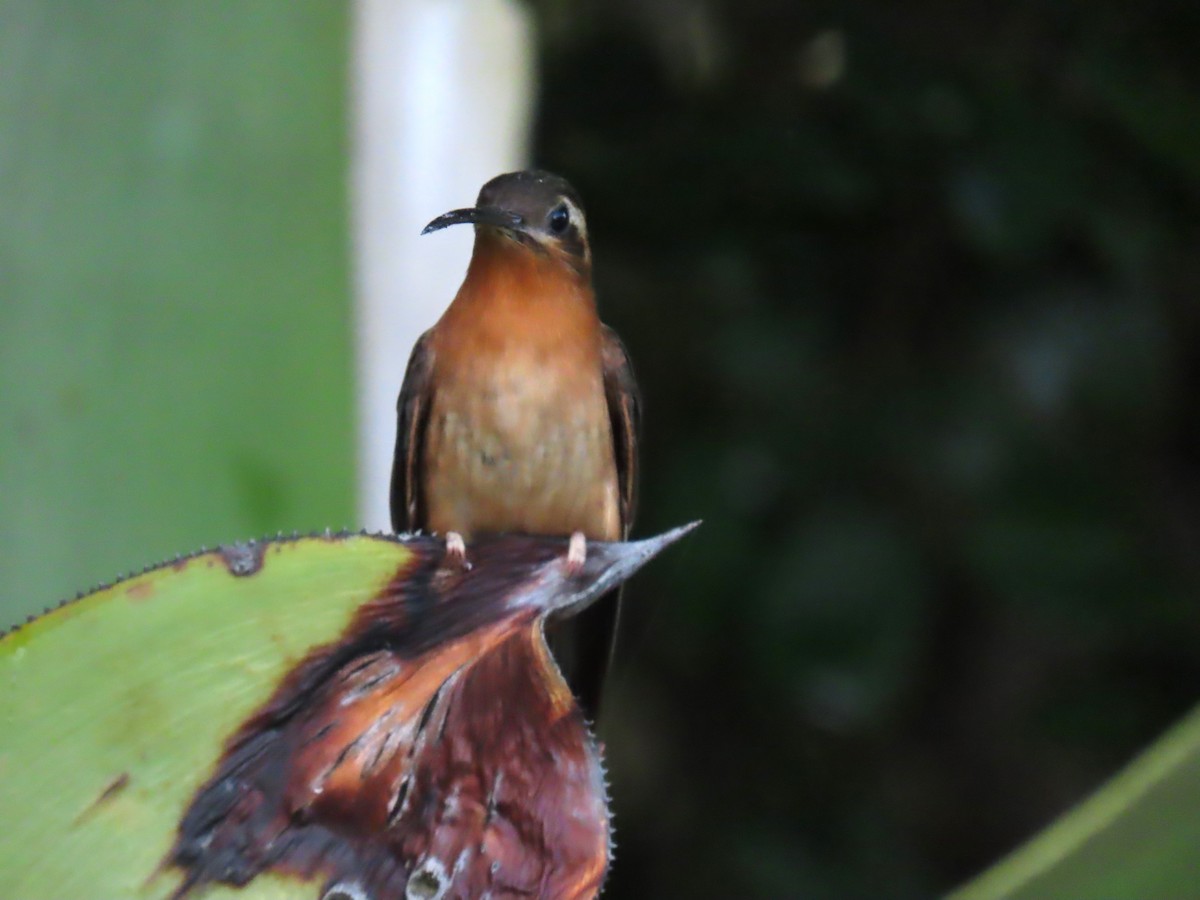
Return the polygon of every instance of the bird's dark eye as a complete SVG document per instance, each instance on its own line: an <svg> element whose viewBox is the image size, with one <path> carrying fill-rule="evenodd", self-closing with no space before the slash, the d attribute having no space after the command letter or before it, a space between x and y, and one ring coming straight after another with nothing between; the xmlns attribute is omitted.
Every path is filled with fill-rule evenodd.
<svg viewBox="0 0 1200 900"><path fill-rule="evenodd" d="M560 204L551 211L548 217L548 226L551 232L555 234L561 234L566 231L570 223L570 214L568 209L565 204Z"/></svg>

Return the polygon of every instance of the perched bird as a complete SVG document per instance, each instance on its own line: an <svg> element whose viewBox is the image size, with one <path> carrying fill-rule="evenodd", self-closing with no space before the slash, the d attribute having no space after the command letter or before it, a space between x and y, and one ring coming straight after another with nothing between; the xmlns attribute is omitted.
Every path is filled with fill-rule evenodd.
<svg viewBox="0 0 1200 900"><path fill-rule="evenodd" d="M586 560L586 540L618 541L628 536L636 502L639 396L631 364L620 338L599 320L591 278L591 256L584 214L576 191L562 178L545 172L525 171L500 175L483 186L474 207L450 211L428 223L423 235L458 223L475 225L475 244L465 279L443 316L414 346L398 401L398 427L390 496L393 527L398 531L422 529L446 535L448 553L467 566L465 541L482 534L513 533L570 537L568 561L577 571ZM551 635L551 646L586 714L593 719L614 644L620 596L615 592Z"/></svg>

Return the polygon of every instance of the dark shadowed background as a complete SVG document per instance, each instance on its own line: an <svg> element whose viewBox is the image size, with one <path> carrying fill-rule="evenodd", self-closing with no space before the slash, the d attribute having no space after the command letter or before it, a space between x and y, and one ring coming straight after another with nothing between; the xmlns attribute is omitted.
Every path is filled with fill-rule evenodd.
<svg viewBox="0 0 1200 900"><path fill-rule="evenodd" d="M1071 805L1193 705L1200 694L1200 63L1200 5L1174 2L687 2L683 0L541 0L536 162L573 180L587 206L602 313L629 345L646 398L640 536L701 517L704 527L634 581L604 728L616 814L617 856L606 897L930 897L971 875ZM258 4L252 14L208 11L135 27L108 4L0 3L0 431L0 560L10 587L6 620L104 576L207 542L345 523L352 515L352 408L345 191L346 7L333 4Z"/></svg>
<svg viewBox="0 0 1200 900"><path fill-rule="evenodd" d="M956 884L1064 810L1196 701L1200 684L1200 441L1196 395L1200 366L1200 65L1194 52L1198 8L1178 3L658 3L544 3L538 162L572 177L587 203L603 315L627 340L646 396L642 534L699 516L706 523L679 551L635 580L607 730L618 819L611 896L923 897Z"/></svg>

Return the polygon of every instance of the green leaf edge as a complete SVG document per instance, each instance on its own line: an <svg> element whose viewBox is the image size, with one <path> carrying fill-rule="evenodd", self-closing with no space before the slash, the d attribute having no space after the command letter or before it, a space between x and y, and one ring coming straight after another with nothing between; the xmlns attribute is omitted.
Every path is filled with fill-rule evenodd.
<svg viewBox="0 0 1200 900"><path fill-rule="evenodd" d="M193 551L185 552L129 572L120 572L110 581L99 583L43 608L41 612L29 614L24 618L0 629L0 650L19 646L30 639L30 633L48 622L52 625L62 620L54 617L61 613L64 619L74 614L81 603L83 609L94 596L119 587L124 583L171 566L181 565L212 554L220 554L232 548L262 545L274 545L312 540L336 541L352 538L370 538L403 545L413 539L427 536L420 531L400 533L346 529L325 531L278 533L257 538L220 544L210 547L204 545ZM16 637L23 632L25 637Z"/></svg>
<svg viewBox="0 0 1200 900"><path fill-rule="evenodd" d="M946 900L993 900L1010 896L1046 874L1107 829L1116 824L1136 803L1169 778L1200 750L1200 707L1190 713L1104 785L1033 838L979 876L948 895Z"/></svg>

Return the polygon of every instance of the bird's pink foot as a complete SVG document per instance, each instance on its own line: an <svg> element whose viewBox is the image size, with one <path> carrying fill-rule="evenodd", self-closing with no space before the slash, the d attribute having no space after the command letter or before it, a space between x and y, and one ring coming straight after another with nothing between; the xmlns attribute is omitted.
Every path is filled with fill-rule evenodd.
<svg viewBox="0 0 1200 900"><path fill-rule="evenodd" d="M587 548L585 535L579 531L575 531L571 536L569 541L566 559L568 576L573 577L581 573L586 560Z"/></svg>
<svg viewBox="0 0 1200 900"><path fill-rule="evenodd" d="M461 533L450 531L445 534L446 552L446 563L457 566L464 571L468 571L473 567L466 557L466 546Z"/></svg>

